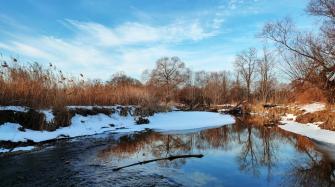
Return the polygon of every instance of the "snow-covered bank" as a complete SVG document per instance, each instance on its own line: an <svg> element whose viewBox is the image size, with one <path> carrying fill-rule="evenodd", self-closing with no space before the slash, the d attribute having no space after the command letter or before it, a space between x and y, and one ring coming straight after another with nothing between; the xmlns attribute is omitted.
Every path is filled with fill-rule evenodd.
<svg viewBox="0 0 335 187"><path fill-rule="evenodd" d="M313 103L300 106L298 107L302 110L306 112L304 113L311 113L320 111L325 110L325 105L324 103L320 103L316 102L317 103Z"/></svg>
<svg viewBox="0 0 335 187"><path fill-rule="evenodd" d="M189 112L173 111L175 112L159 113L149 117L150 123L145 125L136 125L133 116L128 115L127 117L123 117L118 114L114 114L110 116L103 114L88 116L75 115L72 119L70 127L63 127L53 131L38 131L27 129L23 131L18 130L21 126L20 124L12 123L6 123L0 126L0 141L22 142L26 142L27 140L31 140L35 142L40 142L53 139L69 137L74 137L102 133L107 131L120 132L130 132L143 130L147 128L162 131L195 129L219 126L235 123L234 118L228 115L223 115L218 113L206 112Z"/></svg>
<svg viewBox="0 0 335 187"><path fill-rule="evenodd" d="M285 116L283 116L281 122L284 125L280 125L279 127L287 131L288 131L301 135L308 137L315 140L327 143L335 144L335 131L326 130L319 127L319 125L323 123L324 122L309 123L305 124L297 122L296 119L298 117L292 114L288 114ZM312 113L320 111L325 110L325 104L321 103L314 103L310 104L304 105L297 107L305 111L304 114L308 113Z"/></svg>
<svg viewBox="0 0 335 187"><path fill-rule="evenodd" d="M24 147L17 147L13 149L10 149L0 148L0 153L4 153L11 152L11 153L13 152L26 151L30 151L36 148L33 146L26 146Z"/></svg>
<svg viewBox="0 0 335 187"><path fill-rule="evenodd" d="M26 112L30 109L29 108L21 106L0 106L0 111L3 110L10 110L18 112Z"/></svg>
<svg viewBox="0 0 335 187"><path fill-rule="evenodd" d="M333 131L322 129L316 124L308 123L309 124L304 124L296 122L291 118L291 119L283 119L281 122L285 125L280 125L279 127L287 131L288 131L314 139L320 141L324 142L329 143L335 144L335 132Z"/></svg>

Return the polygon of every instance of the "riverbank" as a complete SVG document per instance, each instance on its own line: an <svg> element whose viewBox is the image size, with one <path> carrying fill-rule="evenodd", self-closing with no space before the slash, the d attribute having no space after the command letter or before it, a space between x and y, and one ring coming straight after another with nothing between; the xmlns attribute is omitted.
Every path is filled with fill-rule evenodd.
<svg viewBox="0 0 335 187"><path fill-rule="evenodd" d="M17 106L0 106L0 154L11 152L29 151L37 148L45 143L61 139L68 139L81 136L87 136L109 132L113 133L136 132L148 129L160 132L165 131L190 131L220 126L235 123L234 118L229 115L205 111L180 111L174 107L170 109L162 109L158 112L149 109L136 106L125 106L118 105L114 106L68 106L61 110L48 109L40 110L35 110L27 107ZM335 113L332 108L322 103L312 103L304 105L291 105L285 106L281 105L270 107L251 107L247 120L252 124L263 125L267 127L278 126L283 130L308 137L315 140L328 143L335 144L335 129L333 125Z"/></svg>
<svg viewBox="0 0 335 187"><path fill-rule="evenodd" d="M278 126L284 130L308 137L315 140L327 143L335 144L335 111L330 107L326 107L326 105L322 103L314 103L310 104L296 106L299 112L292 113L288 113L282 117L280 122L283 124Z"/></svg>
<svg viewBox="0 0 335 187"><path fill-rule="evenodd" d="M332 107L325 104L316 102L317 103L303 104L280 105L265 109L255 109L251 112L251 116L255 119L260 118L263 120L263 124L271 126L270 121L274 124L280 124L278 125L281 129L297 134L302 135L315 140L327 143L335 144L335 111Z"/></svg>
<svg viewBox="0 0 335 187"><path fill-rule="evenodd" d="M68 125L64 125L52 130L48 130L50 125L54 125L57 117L52 110L34 111L43 117L37 121L42 121L45 128L41 130L31 129L19 123L7 122L0 124L0 146L0 152L26 151L34 149L36 144L54 140L92 135L107 132L119 133L120 132L129 132L142 131L146 129L151 129L157 131L185 131L195 129L201 129L220 126L236 122L232 116L219 114L220 113L191 111L189 112L177 111L161 112L146 116L142 115L141 110L134 106L70 106L66 108L71 113ZM26 107L9 106L0 108L0 112L6 113L10 112L17 115L30 114L33 110ZM139 119L145 123L140 125Z"/></svg>

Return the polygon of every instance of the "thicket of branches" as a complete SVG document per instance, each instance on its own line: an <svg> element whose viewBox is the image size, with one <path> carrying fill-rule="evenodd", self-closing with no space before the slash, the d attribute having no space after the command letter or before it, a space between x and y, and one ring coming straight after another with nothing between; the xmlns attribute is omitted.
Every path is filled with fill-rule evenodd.
<svg viewBox="0 0 335 187"><path fill-rule="evenodd" d="M308 84L318 88L327 96L327 100L331 103L335 103L335 0L310 0L309 4L306 11L311 15L317 16L324 21L318 33L314 33L305 31L300 31L296 29L292 21L288 18L275 22L271 22L266 24L263 29L262 34L263 37L274 42L278 49L281 53L286 64L286 72L294 82L301 82L298 84Z"/></svg>

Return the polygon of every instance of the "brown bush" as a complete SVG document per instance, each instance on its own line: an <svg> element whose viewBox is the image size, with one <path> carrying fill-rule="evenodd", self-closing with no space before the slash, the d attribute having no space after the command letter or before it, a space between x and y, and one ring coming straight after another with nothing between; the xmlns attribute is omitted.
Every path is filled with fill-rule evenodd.
<svg viewBox="0 0 335 187"><path fill-rule="evenodd" d="M54 128L49 130L53 130L59 127L63 127L71 125L71 118L74 116L64 107L53 108L54 122Z"/></svg>
<svg viewBox="0 0 335 187"><path fill-rule="evenodd" d="M32 129L33 130L44 130L46 125L45 117L44 114L37 112L34 110L30 109L30 110L26 112L22 112L10 110L4 110L0 111L0 125L7 122L16 123L18 123L22 125L24 127L20 130L24 130L24 128Z"/></svg>
<svg viewBox="0 0 335 187"><path fill-rule="evenodd" d="M327 102L327 98L325 95L324 91L308 82L304 81L304 82L299 81L295 81L291 84L293 84L295 101L299 103L303 103L320 102Z"/></svg>
<svg viewBox="0 0 335 187"><path fill-rule="evenodd" d="M335 112L331 111L332 110L329 110L325 111L321 111L312 113L308 113L300 115L296 118L296 121L300 123L307 123L324 122L318 126L321 128L331 130L335 130Z"/></svg>

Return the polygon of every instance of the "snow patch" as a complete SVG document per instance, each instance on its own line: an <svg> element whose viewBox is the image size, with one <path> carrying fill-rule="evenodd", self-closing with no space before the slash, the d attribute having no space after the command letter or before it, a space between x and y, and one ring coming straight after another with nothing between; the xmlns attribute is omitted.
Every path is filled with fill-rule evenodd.
<svg viewBox="0 0 335 187"><path fill-rule="evenodd" d="M283 117L281 122L285 125L279 125L279 127L287 131L288 131L314 139L319 141L328 143L335 144L335 132L333 131L322 129L317 125L323 122L302 124L295 121L295 116L291 114L287 114L289 115Z"/></svg>
<svg viewBox="0 0 335 187"><path fill-rule="evenodd" d="M291 121L295 121L297 116L296 116L292 114L287 114L287 115L282 117L282 122Z"/></svg>
<svg viewBox="0 0 335 187"><path fill-rule="evenodd" d="M0 110L10 110L20 112L26 112L30 109L29 108L21 106L0 106Z"/></svg>
<svg viewBox="0 0 335 187"><path fill-rule="evenodd" d="M1 148L0 149L0 153L3 153L11 151L9 149Z"/></svg>
<svg viewBox="0 0 335 187"><path fill-rule="evenodd" d="M18 147L14 148L11 152L24 151L30 151L36 148L33 146L26 146L24 147Z"/></svg>
<svg viewBox="0 0 335 187"><path fill-rule="evenodd" d="M45 116L47 124L48 123L49 123L53 122L54 118L54 116L52 110L40 110L37 112L43 113Z"/></svg>
<svg viewBox="0 0 335 187"><path fill-rule="evenodd" d="M315 103L303 105L299 107L300 109L305 111L305 113L311 113L319 111L325 110L325 104L323 103L319 103L317 102Z"/></svg>
<svg viewBox="0 0 335 187"><path fill-rule="evenodd" d="M0 153L14 152L23 151L30 151L36 148L33 146L25 146L23 147L17 147L11 150L11 149L0 148Z"/></svg>

